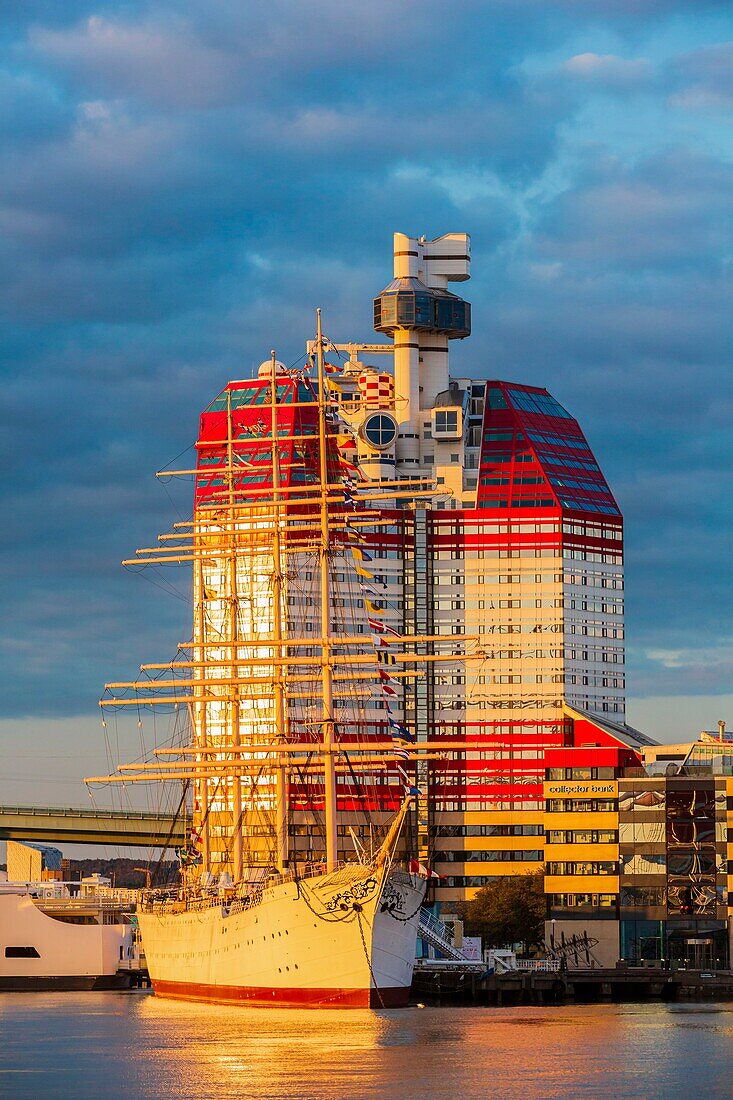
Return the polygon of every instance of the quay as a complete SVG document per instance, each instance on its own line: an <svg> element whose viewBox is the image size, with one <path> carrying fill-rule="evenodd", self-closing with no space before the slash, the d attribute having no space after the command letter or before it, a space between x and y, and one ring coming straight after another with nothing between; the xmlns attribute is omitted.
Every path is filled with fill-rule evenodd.
<svg viewBox="0 0 733 1100"><path fill-rule="evenodd" d="M661 971L651 974L640 969L578 971L569 975L551 971L523 970L510 973L486 975L484 969L445 969L418 967L414 974L410 1002L442 1006L482 1006L539 1005L576 1003L661 1001L668 1002L733 1000L733 972L720 973L693 971ZM146 964L142 961L133 967L121 966L117 976L127 979L126 989L152 989Z"/></svg>
<svg viewBox="0 0 733 1100"><path fill-rule="evenodd" d="M497 973L478 966L445 965L445 961L427 960L418 961L413 979L411 1001L435 1005L495 1006L609 1002L733 1000L733 971L716 971L627 967L563 971L540 966Z"/></svg>

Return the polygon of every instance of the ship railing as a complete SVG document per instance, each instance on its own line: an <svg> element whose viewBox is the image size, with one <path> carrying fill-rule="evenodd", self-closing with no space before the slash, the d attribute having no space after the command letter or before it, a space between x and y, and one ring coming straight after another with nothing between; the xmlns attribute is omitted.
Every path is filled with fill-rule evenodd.
<svg viewBox="0 0 733 1100"><path fill-rule="evenodd" d="M130 910L134 908L136 897L126 898L117 898L105 896L68 897L48 895L32 898L39 906L45 909L53 908L68 909Z"/></svg>
<svg viewBox="0 0 733 1100"><path fill-rule="evenodd" d="M214 883L207 885L200 884L193 887L181 885L146 889L140 892L139 907L144 912L153 912L179 906L189 910L201 910L219 906L227 908L229 912L240 912L260 903L264 890L285 883L312 879L326 875L326 866L322 861L299 867L280 874L265 875L238 886L225 886ZM342 872L362 866L355 861L339 861L328 877L337 876Z"/></svg>
<svg viewBox="0 0 733 1100"><path fill-rule="evenodd" d="M556 959L516 959L511 969L519 971L546 972L558 972L561 968L560 960Z"/></svg>

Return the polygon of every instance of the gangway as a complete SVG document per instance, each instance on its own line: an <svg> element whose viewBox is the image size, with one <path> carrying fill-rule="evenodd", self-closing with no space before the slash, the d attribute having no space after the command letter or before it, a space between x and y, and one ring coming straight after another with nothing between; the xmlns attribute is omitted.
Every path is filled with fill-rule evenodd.
<svg viewBox="0 0 733 1100"><path fill-rule="evenodd" d="M419 937L437 950L449 960L464 963L468 961L460 950L455 945L452 940L448 937L445 924L436 918L428 909L423 907L420 912L418 932Z"/></svg>

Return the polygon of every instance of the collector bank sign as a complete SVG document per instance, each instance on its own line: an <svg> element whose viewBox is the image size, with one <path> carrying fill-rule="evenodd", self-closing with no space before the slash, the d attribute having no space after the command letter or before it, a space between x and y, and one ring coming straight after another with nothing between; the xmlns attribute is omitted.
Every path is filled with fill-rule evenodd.
<svg viewBox="0 0 733 1100"><path fill-rule="evenodd" d="M577 797L581 796L594 797L617 797L617 781L556 781L544 783L544 798Z"/></svg>

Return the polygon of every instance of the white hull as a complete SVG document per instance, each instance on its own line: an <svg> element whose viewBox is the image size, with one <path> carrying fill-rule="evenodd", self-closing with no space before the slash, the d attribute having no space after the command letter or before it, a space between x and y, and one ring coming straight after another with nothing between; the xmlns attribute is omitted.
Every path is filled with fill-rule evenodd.
<svg viewBox="0 0 733 1100"><path fill-rule="evenodd" d="M330 875L278 883L243 903L207 905L174 913L170 904L148 907L137 914L152 984L157 994L188 999L275 1005L327 1007L393 1007L406 1004L412 979L419 912L425 889L425 879L403 872L354 863Z"/></svg>
<svg viewBox="0 0 733 1100"><path fill-rule="evenodd" d="M118 975L118 970L129 957L132 941L130 924L72 924L45 914L28 894L0 894L0 991L98 989L129 985L129 975Z"/></svg>

